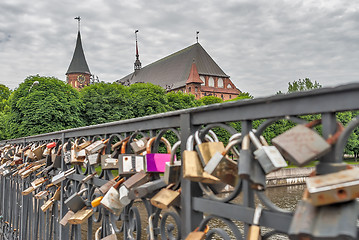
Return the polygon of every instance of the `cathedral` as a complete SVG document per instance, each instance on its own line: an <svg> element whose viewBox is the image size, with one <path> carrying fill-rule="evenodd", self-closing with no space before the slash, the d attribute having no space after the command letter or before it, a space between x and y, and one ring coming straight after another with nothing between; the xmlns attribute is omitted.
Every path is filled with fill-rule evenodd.
<svg viewBox="0 0 359 240"><path fill-rule="evenodd" d="M152 83L160 86L168 91L181 91L185 93L190 93L195 95L197 100L204 96L215 96L226 100L233 99L241 93L231 80L229 76L225 73L198 42L152 63L142 67L139 59L139 55L137 37L137 29L136 32L136 56L133 72L117 80L118 84L129 85L135 83ZM79 28L74 53L70 64L66 73L67 79L67 83L73 87L79 89L83 88L91 83L91 73L87 64L82 46L80 30Z"/></svg>

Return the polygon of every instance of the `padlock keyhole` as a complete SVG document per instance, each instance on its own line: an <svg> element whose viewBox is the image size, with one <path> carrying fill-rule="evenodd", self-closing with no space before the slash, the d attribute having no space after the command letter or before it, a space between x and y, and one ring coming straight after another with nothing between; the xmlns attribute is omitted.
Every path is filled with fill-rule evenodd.
<svg viewBox="0 0 359 240"><path fill-rule="evenodd" d="M339 199L346 199L348 197L347 192L343 189L339 189L337 192L337 197L338 195Z"/></svg>

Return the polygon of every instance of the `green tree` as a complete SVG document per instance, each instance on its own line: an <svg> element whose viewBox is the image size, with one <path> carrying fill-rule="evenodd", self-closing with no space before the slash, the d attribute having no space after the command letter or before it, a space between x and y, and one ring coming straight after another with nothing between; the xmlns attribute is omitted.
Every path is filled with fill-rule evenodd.
<svg viewBox="0 0 359 240"><path fill-rule="evenodd" d="M84 125L80 115L81 115L82 102L80 101L78 91L73 88L62 81L53 77L44 77L38 75L27 77L12 94L9 99L10 110L8 130L9 132L9 137L13 138L38 134L56 131L71 128L75 128ZM34 84L37 80L38 84Z"/></svg>
<svg viewBox="0 0 359 240"><path fill-rule="evenodd" d="M86 87L82 89L80 93L81 99L84 104L84 107L82 112L82 116L86 124L86 125L90 125L103 123L115 121L124 119L128 119L134 117L131 105L131 101L129 93L129 88L119 84L115 83L106 83L102 82L100 83L94 84Z"/></svg>
<svg viewBox="0 0 359 240"><path fill-rule="evenodd" d="M234 101L246 99L251 99L255 98L249 93L247 92L243 92L236 97L236 98L228 100L226 101Z"/></svg>
<svg viewBox="0 0 359 240"><path fill-rule="evenodd" d="M195 99L195 95L191 94L186 94L180 91L176 93L174 92L170 92L166 94L167 100L168 100L168 104L170 108L170 110L177 110L184 109L188 108L195 107L202 105L202 102Z"/></svg>
<svg viewBox="0 0 359 240"><path fill-rule="evenodd" d="M11 92L9 88L2 84L0 84L0 111L4 111L4 109L8 104L8 100L10 96Z"/></svg>
<svg viewBox="0 0 359 240"><path fill-rule="evenodd" d="M293 92L299 91L303 91L320 88L323 86L316 81L314 81L314 83L308 78L304 78L306 79L300 79L297 81L293 81L291 84L289 81L288 86L288 93Z"/></svg>
<svg viewBox="0 0 359 240"><path fill-rule="evenodd" d="M217 103L221 103L224 101L221 98L213 96L205 96L200 99L200 100L204 105L208 105Z"/></svg>

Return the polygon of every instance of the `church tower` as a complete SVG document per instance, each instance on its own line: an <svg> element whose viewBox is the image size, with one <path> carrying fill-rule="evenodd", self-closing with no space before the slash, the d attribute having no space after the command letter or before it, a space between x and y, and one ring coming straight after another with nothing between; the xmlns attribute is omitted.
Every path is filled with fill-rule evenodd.
<svg viewBox="0 0 359 240"><path fill-rule="evenodd" d="M90 80L91 74L88 66L86 61L82 46L80 30L80 17L75 17L78 21L78 29L77 40L75 50L70 64L68 69L66 73L67 79L67 83L71 85L73 87L79 89L84 88L82 87L87 86L90 84Z"/></svg>

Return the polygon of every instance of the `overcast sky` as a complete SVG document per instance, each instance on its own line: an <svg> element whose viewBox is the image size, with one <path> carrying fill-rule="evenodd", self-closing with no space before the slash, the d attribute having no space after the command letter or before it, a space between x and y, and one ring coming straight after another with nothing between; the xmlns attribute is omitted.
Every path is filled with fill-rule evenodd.
<svg viewBox="0 0 359 240"><path fill-rule="evenodd" d="M76 43L77 23L74 17L81 16L81 32L84 51L91 72L99 77L102 81L111 82L124 76L133 71L133 63L135 59L134 30L139 29L138 42L142 67L194 43L197 29L200 43L242 92L248 92L257 97L275 94L279 90L286 91L289 82L307 77L317 81L325 87L359 81L359 1L347 0L306 1L298 0L229 1L223 0L214 1L134 0L129 1L91 0L87 1L53 0L34 1L22 0L0 0L0 83L14 89L28 76L36 74L56 77L65 81L65 73L70 63Z"/></svg>

